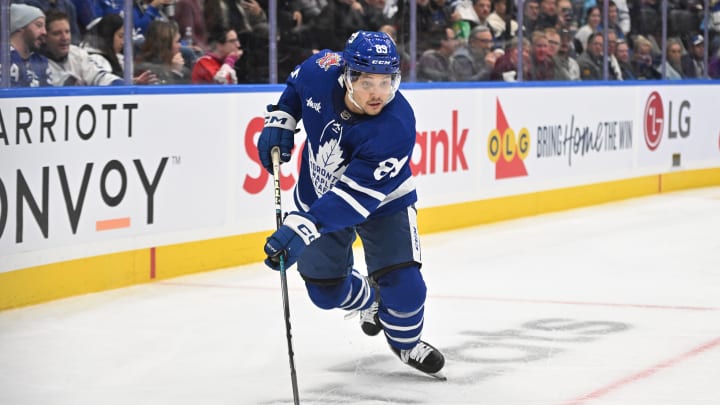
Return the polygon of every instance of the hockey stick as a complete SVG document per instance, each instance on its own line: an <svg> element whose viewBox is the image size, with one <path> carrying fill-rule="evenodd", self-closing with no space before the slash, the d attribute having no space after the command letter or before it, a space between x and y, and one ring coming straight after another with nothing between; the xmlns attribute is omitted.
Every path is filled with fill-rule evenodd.
<svg viewBox="0 0 720 405"><path fill-rule="evenodd" d="M294 404L299 405L299 400L297 380L294 359L294 354L292 346L292 340L287 279L285 268L284 254L282 252L279 256L282 297L289 359L293 396ZM271 156L273 168L274 189L275 203L276 225L278 229L282 226L283 219L282 216L280 178L279 172L280 160L280 148L276 146L271 149Z"/></svg>

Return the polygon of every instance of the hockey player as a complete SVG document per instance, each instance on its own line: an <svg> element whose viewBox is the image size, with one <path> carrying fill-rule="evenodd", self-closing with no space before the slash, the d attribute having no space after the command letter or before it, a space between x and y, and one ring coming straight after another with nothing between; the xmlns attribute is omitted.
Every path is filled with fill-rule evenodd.
<svg viewBox="0 0 720 405"><path fill-rule="evenodd" d="M414 113L408 101L397 91L400 83L400 60L394 43L386 33L358 31L349 38L343 52L324 50L307 59L291 73L277 105L268 106L264 128L258 140L259 156L264 167L272 173L271 148L279 146L282 163L290 160L297 122L302 118L307 136L302 153L302 163L294 196L299 211L288 214L282 226L268 238L264 250L267 255L266 264L275 270L279 270L279 255L283 254L287 268L296 262L310 298L315 305L323 309L339 308L359 314L363 332L373 336L383 331L392 351L405 363L433 376L444 367L444 358L438 349L421 340L427 287L420 272L421 258L414 203L417 199L409 163L414 146L416 133ZM368 278L353 268L352 245L357 235L362 239Z"/></svg>

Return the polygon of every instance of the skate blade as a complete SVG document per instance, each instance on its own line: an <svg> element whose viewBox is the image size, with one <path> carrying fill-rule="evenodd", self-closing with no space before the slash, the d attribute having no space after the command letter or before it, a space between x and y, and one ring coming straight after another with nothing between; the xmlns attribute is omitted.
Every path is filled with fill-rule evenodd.
<svg viewBox="0 0 720 405"><path fill-rule="evenodd" d="M441 372L443 371L439 371L435 373L423 373L434 378L440 381L447 381L447 377Z"/></svg>

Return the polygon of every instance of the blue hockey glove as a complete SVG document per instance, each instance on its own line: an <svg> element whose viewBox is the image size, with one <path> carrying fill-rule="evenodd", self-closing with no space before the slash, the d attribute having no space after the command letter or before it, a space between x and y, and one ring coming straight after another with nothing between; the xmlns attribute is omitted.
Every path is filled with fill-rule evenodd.
<svg viewBox="0 0 720 405"><path fill-rule="evenodd" d="M315 224L315 219L310 215L306 213L296 212L291 212L285 219L282 226L267 239L264 249L267 256L265 263L267 266L275 270L280 270L279 256L282 254L285 260L284 265L286 269L292 266L298 259L306 246L316 239L320 237L320 235Z"/></svg>
<svg viewBox="0 0 720 405"><path fill-rule="evenodd" d="M280 150L280 158L281 162L288 162L291 156L291 152L294 145L294 136L297 124L295 118L290 114L284 110L285 106L268 105L265 115L265 124L258 140L258 153L262 164L268 172L272 173L272 169L271 151L273 147L278 146Z"/></svg>

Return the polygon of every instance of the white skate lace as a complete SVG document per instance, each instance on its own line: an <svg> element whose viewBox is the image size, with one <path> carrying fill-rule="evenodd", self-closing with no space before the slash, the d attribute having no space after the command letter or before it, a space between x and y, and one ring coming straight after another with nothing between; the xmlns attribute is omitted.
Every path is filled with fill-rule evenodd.
<svg viewBox="0 0 720 405"><path fill-rule="evenodd" d="M423 363L425 359L434 349L421 341L415 346L411 349L407 350L401 350L401 360L406 363L408 363L410 359L417 361L419 363Z"/></svg>
<svg viewBox="0 0 720 405"><path fill-rule="evenodd" d="M360 316L359 320L360 324L367 323L365 322L375 324L375 315L378 313L379 304L377 301L372 303L371 306L364 310L357 310L348 312L344 317L344 319L351 319L359 314Z"/></svg>

